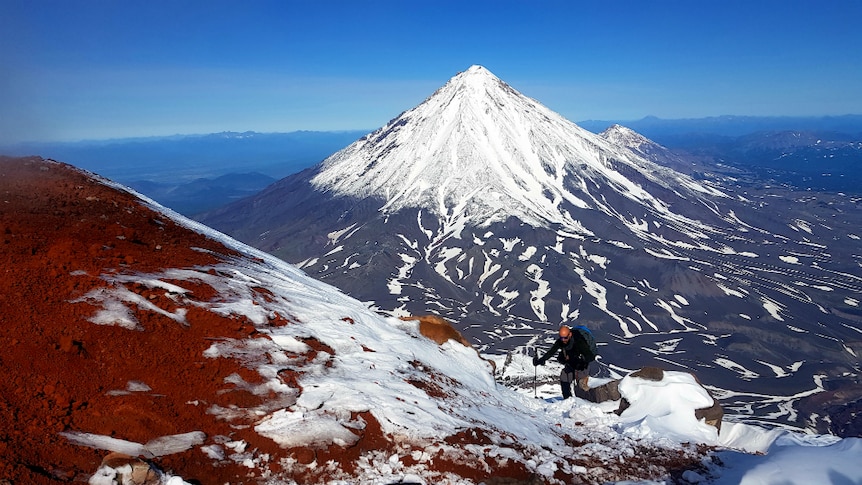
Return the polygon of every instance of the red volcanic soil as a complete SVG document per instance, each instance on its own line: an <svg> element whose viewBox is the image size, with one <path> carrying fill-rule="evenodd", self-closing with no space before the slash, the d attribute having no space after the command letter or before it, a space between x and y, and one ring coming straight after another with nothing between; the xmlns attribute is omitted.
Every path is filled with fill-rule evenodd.
<svg viewBox="0 0 862 485"><path fill-rule="evenodd" d="M243 339L256 334L254 325L243 318L221 316L195 306L189 307L185 326L155 312L135 311L143 331L89 322L97 308L85 302L74 302L92 290L108 285L99 275L152 272L168 268L204 267L220 262L218 255L239 256L218 242L184 227L142 204L139 199L67 165L35 158L21 159L0 158L0 370L0 477L15 484L84 481L96 471L107 452L72 444L59 432L80 431L141 443L163 436L203 430L208 445L216 438L247 442L247 449L278 456L291 452L256 434L245 422L226 422L205 412L210 405L253 407L267 398L225 384L224 379L235 372L251 384L262 380L255 372L230 359L202 357L214 340L226 338ZM196 447L188 451L157 458L157 465L163 470L203 484L254 481L253 470L229 460L215 462ZM133 290L167 311L175 310L163 291L142 287ZM183 282L193 298L206 302L216 291L202 282L196 286ZM125 392L130 381L144 382L151 390L144 392ZM286 373L282 377L288 384L296 378Z"/></svg>
<svg viewBox="0 0 862 485"><path fill-rule="evenodd" d="M52 483L84 480L95 472L107 452L73 445L58 432L81 431L143 443L157 437L205 429L208 436L216 433L262 446L275 446L250 431L238 430L206 413L206 406L188 404L195 401L229 405L234 393L217 394L225 377L236 372L253 381L253 375L228 359L203 359L202 354L216 337L245 338L254 328L249 322L221 317L203 310L188 314L188 327L156 314L138 315L144 331L97 325L87 320L96 310L88 303L70 303L105 283L99 276L104 273L148 272L166 268L210 265L217 262L215 256L192 248L204 248L219 254L233 253L223 245L185 228L141 204L136 197L110 187L67 165L35 159L0 159L0 370L0 478L16 483ZM158 465L188 479L198 478L203 483L224 483L248 475L248 468L228 465L214 469L211 460L195 449L160 459ZM109 393L126 389L129 381L145 382L152 390L148 392ZM210 288L193 288L194 296L205 299ZM155 301L159 293L142 287L142 294ZM244 400L261 399L246 393Z"/></svg>

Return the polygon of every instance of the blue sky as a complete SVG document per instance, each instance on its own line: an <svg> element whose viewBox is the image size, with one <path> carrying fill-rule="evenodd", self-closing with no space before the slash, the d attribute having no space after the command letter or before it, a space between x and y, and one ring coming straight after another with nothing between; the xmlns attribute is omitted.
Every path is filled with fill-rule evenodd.
<svg viewBox="0 0 862 485"><path fill-rule="evenodd" d="M834 115L862 113L862 0L801 1L793 0L511 1L323 1L0 0L0 142L91 139L247 130L265 131L374 129L422 101L455 74L479 63L509 84L571 120L632 120L652 115L667 119L724 115Z"/></svg>

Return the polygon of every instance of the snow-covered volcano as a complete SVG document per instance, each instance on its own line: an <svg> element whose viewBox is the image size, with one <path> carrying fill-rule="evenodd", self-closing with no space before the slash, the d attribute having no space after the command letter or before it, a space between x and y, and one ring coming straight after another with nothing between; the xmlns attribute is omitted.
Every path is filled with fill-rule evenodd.
<svg viewBox="0 0 862 485"><path fill-rule="evenodd" d="M609 203L609 192L643 206L644 210L674 223L696 225L695 221L674 213L669 206L673 200L664 201L653 195L652 186L671 192L678 197L721 196L720 192L638 157L621 145L615 145L581 128L532 99L522 95L481 66L473 66L452 79L417 107L403 113L385 126L326 159L311 180L313 187L336 195L360 198L378 197L387 201L382 211L392 213L405 208L416 208L429 211L447 223L482 227L514 217L536 227L559 225L576 234L590 234L578 219L577 209L598 209L607 213L617 212ZM636 178L627 177L625 172L638 174Z"/></svg>
<svg viewBox="0 0 862 485"><path fill-rule="evenodd" d="M578 321L596 330L605 360L622 369L636 369L648 363L697 371L743 413L821 430L834 427L836 421L823 415L855 415L844 406L862 397L858 383L860 343L860 216L857 199L839 194L798 194L780 187L762 187L721 173L721 166L694 165L623 126L613 127L601 135L591 134L505 84L482 67L474 66L456 76L419 105L304 172L282 179L261 193L203 217L202 221L247 243L278 256L378 309L394 315L436 313L453 320L488 352L504 354L542 345L561 322ZM810 395L828 396L829 411L819 412Z"/></svg>

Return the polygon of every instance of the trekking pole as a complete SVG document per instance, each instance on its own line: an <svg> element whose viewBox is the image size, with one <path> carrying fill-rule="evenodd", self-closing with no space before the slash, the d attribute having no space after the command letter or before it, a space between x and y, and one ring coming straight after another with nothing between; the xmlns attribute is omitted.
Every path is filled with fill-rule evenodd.
<svg viewBox="0 0 862 485"><path fill-rule="evenodd" d="M538 366L534 365L534 378L533 382L534 392L534 398L537 398L536 379L537 381L537 367Z"/></svg>
<svg viewBox="0 0 862 485"><path fill-rule="evenodd" d="M537 398L537 390L536 386L537 376L537 367L538 367L534 362L534 378L533 382L534 394L534 399ZM535 348L531 348L529 354L531 358L535 358L536 354Z"/></svg>

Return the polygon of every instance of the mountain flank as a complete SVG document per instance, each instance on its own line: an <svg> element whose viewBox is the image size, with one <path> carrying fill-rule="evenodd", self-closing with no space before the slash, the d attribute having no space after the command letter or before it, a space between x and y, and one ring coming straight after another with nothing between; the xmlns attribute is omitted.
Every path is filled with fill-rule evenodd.
<svg viewBox="0 0 862 485"><path fill-rule="evenodd" d="M123 187L62 163L33 158L0 160L0 179L3 276L0 280L0 359L5 375L0 384L0 477L12 483L50 484L114 479L127 462L162 483L444 483L590 483L669 476L701 464L707 447L626 436L603 419L590 426L570 420L568 412L544 412L545 403L495 384L490 365L472 349L448 339L441 345L423 336L418 321L380 316L331 287L311 279L293 267L137 197ZM590 443L609 451L597 458Z"/></svg>
<svg viewBox="0 0 862 485"><path fill-rule="evenodd" d="M859 375L860 291L860 199L851 194L802 192L783 185L758 186L739 168L678 154L627 128L615 125L601 134L590 133L515 90L482 66L473 66L452 78L424 101L311 168L278 181L259 194L199 217L202 222L301 267L304 271L393 316L435 313L453 322L485 352L500 354L525 351L547 341L560 323L577 321L595 330L607 363L627 372L649 364L693 371L720 389L730 406L749 411L752 419L768 419L821 432L833 427L832 419L796 411L806 395L854 385Z"/></svg>

